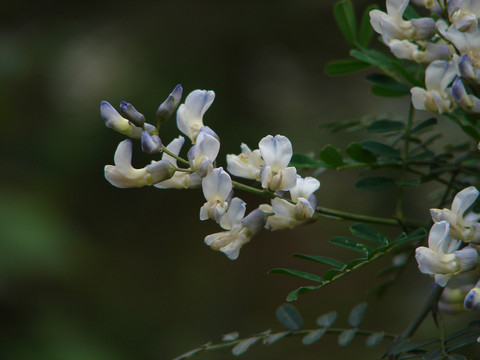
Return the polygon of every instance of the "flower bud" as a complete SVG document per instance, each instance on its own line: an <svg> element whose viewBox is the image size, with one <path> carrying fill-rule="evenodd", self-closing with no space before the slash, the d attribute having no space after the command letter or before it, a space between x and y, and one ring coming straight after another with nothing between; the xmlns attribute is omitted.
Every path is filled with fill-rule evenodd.
<svg viewBox="0 0 480 360"><path fill-rule="evenodd" d="M177 108L180 102L183 90L182 85L178 84L164 102L160 105L156 113L158 126L169 118Z"/></svg>
<svg viewBox="0 0 480 360"><path fill-rule="evenodd" d="M120 113L133 124L138 127L143 127L145 123L145 119L144 115L137 111L134 107L134 106L124 101L123 100L120 104Z"/></svg>
<svg viewBox="0 0 480 360"><path fill-rule="evenodd" d="M143 131L142 133L141 142L141 147L143 152L150 154L157 152L160 152L161 150L162 145L161 140L158 135L150 135L147 131Z"/></svg>
<svg viewBox="0 0 480 360"><path fill-rule="evenodd" d="M106 101L101 101L100 112L101 116L105 122L106 126L118 132L133 138L140 139L142 130L138 127L134 126L125 118L120 115L111 104Z"/></svg>
<svg viewBox="0 0 480 360"><path fill-rule="evenodd" d="M464 305L467 310L480 310L480 281L478 282L477 282L476 286L469 291L465 298Z"/></svg>
<svg viewBox="0 0 480 360"><path fill-rule="evenodd" d="M266 223L267 217L265 213L261 210L257 208L251 212L241 221L242 225L249 229L250 231L251 236L253 236L259 232L263 229Z"/></svg>
<svg viewBox="0 0 480 360"><path fill-rule="evenodd" d="M146 167L146 171L151 175L151 179L153 184L167 180L173 177L176 171L174 166L167 160L159 160L161 161L154 162Z"/></svg>
<svg viewBox="0 0 480 360"><path fill-rule="evenodd" d="M467 112L474 113L480 113L480 99L474 96L467 93L462 81L459 77L454 82L452 86L452 97L455 103L463 110Z"/></svg>

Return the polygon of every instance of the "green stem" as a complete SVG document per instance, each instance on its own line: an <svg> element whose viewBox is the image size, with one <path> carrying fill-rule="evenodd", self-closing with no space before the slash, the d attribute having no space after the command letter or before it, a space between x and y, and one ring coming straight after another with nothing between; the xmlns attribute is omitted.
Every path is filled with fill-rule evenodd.
<svg viewBox="0 0 480 360"><path fill-rule="evenodd" d="M279 335L284 332L279 332L277 333L263 333L246 338L239 339L223 343L207 345L192 351L195 351L191 356L195 355L201 352L217 350L232 347L248 339L253 338L258 338L258 340L264 339L270 336ZM306 335L313 331L322 329L320 328L318 329L307 329L295 331L288 332L285 336L301 336ZM324 330L326 334L339 334L351 329L335 328L329 328ZM377 332L372 331L360 329L356 329L356 334L362 335L369 336ZM384 338L395 339L398 335L391 333L384 333Z"/></svg>
<svg viewBox="0 0 480 360"><path fill-rule="evenodd" d="M190 163L186 160L171 152L164 146L162 144L162 151L170 156L174 158L178 161L186 165L190 166Z"/></svg>

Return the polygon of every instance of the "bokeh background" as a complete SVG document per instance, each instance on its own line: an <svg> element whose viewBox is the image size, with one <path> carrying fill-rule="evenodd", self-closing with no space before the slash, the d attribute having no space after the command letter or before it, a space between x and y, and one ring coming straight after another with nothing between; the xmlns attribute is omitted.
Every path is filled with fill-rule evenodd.
<svg viewBox="0 0 480 360"><path fill-rule="evenodd" d="M83 1L18 3L4 0L0 6L0 106L1 120L0 143L0 359L90 360L170 359L209 341L219 342L222 334L238 330L244 337L270 328L280 330L274 314L288 292L302 284L300 280L266 273L276 266L321 272L325 270L289 256L293 253L314 253L347 260L356 255L327 243L332 235L347 235L349 224L325 219L293 231L260 234L242 250L240 258L234 262L204 246L203 237L220 229L211 222L199 222L198 211L204 200L201 190L116 189L103 179L103 165L113 163L113 153L122 136L105 127L98 111L101 99L116 105L126 99L153 121L156 109L178 82L187 93L198 88L215 90L216 100L203 119L223 139L219 163L225 164L225 153L239 153L242 141L254 148L265 134L284 134L291 139L295 152L315 154L328 142L342 148L360 135L346 133L330 134L322 123L359 117L367 114L404 112L408 99L379 99L370 94L363 74L337 78L324 76L323 68L327 61L348 57L348 49L333 21L331 0L235 1L190 1L122 2ZM374 274L391 260L386 260L297 301L307 327L314 326L316 317L335 308L339 313L338 326L345 325L350 308L365 299L369 304L364 327L400 333L428 293L432 281L411 265L392 289L379 301L365 292L379 282ZM359 174L327 172L318 175L323 187L316 193L322 206L380 216L392 216L394 192L364 193L353 189ZM379 358L388 344L367 351L360 339L344 350L336 344L336 337L326 337L311 347L302 346L299 339L286 339L268 348L257 344L243 357L253 359L315 359L322 355L329 360ZM406 203L410 214L427 221L430 191L412 192L412 201ZM173 119L162 128L162 141L168 142L179 134ZM201 354L198 359L234 359L228 350ZM134 162L139 167L149 161L136 147ZM247 194L240 194L253 208L260 200ZM368 2L355 1L359 15ZM420 339L429 333L428 324L419 333Z"/></svg>

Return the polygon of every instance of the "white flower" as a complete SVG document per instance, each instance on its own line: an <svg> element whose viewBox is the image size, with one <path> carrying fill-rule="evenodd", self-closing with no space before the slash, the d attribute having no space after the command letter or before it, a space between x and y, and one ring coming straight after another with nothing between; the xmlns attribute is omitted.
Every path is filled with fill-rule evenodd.
<svg viewBox="0 0 480 360"><path fill-rule="evenodd" d="M106 179L113 185L120 188L139 187L148 185L152 185L170 178L175 174L175 168L168 160L162 160L151 164L141 169L136 169L131 166L132 150L132 142L129 138L119 143L114 158L115 166L110 165L106 165L104 170Z"/></svg>
<svg viewBox="0 0 480 360"><path fill-rule="evenodd" d="M100 108L100 113L105 122L106 126L118 132L128 136L135 139L141 139L143 130L141 128L134 125L127 119L121 116L115 108L111 104L106 101L102 101ZM153 134L157 130L152 124L144 123L145 129L149 134Z"/></svg>
<svg viewBox="0 0 480 360"><path fill-rule="evenodd" d="M161 182L154 185L155 187L163 189L171 188L182 189L191 188L200 186L202 178L196 173L192 173L176 171L172 178ZM185 141L185 137L180 136L175 139L168 145L166 147L167 150L175 155L178 155ZM170 162L173 166L177 167L177 160L173 157L164 152L162 155L162 160L166 160Z"/></svg>
<svg viewBox="0 0 480 360"><path fill-rule="evenodd" d="M474 95L468 94L462 81L459 76L454 82L452 86L452 97L455 102L460 108L466 112L471 113L480 113L480 99Z"/></svg>
<svg viewBox="0 0 480 360"><path fill-rule="evenodd" d="M386 5L387 13L379 10L372 10L370 13L370 22L375 31L382 36L383 41L387 44L393 39L404 40L419 40L431 38L435 32L435 21L431 18L425 18L413 19L409 21L405 21L403 18L403 14L408 6L409 0L387 0Z"/></svg>
<svg viewBox="0 0 480 360"><path fill-rule="evenodd" d="M213 168L213 164L218 154L220 147L220 143L217 137L213 135L211 130L207 127L203 127L199 133L196 139L196 143L189 151L187 155L192 169L198 173L202 178Z"/></svg>
<svg viewBox="0 0 480 360"><path fill-rule="evenodd" d="M436 283L443 287L447 284L448 280L454 276L472 269L476 267L478 262L478 253L476 249L470 246L457 250L461 242L452 238L449 234L450 230L450 224L446 221L442 221L434 224L430 231L428 241L428 247L417 247L415 255L419 268L422 273L433 275Z"/></svg>
<svg viewBox="0 0 480 360"><path fill-rule="evenodd" d="M296 171L295 167L287 167L291 159L293 152L290 140L284 136L278 135L274 137L270 135L262 138L259 144L260 153L266 164L261 168L260 178L263 188L273 190L271 191L284 190L284 191L289 190L295 186L296 182Z"/></svg>
<svg viewBox="0 0 480 360"><path fill-rule="evenodd" d="M463 32L472 30L478 27L478 20L477 20L480 16L480 2L477 0L449 0L447 7L450 24L451 23L454 25L456 29Z"/></svg>
<svg viewBox="0 0 480 360"><path fill-rule="evenodd" d="M412 101L414 108L421 110L426 110L437 113L449 113L454 109L455 105L450 94L446 89L456 76L456 70L454 64L450 62L438 60L431 63L426 70L425 79L426 89L415 87L411 89Z"/></svg>
<svg viewBox="0 0 480 360"><path fill-rule="evenodd" d="M437 13L441 13L442 11L442 9L438 2L438 0L413 0L414 3L419 5L423 5L424 7L428 9L432 12Z"/></svg>
<svg viewBox="0 0 480 360"><path fill-rule="evenodd" d="M437 22L437 28L444 38L448 39L455 47L461 55L466 54L469 58L474 67L480 68L480 30L477 26L474 30L467 32L463 32L459 30L454 26L447 27L447 25L442 22Z"/></svg>
<svg viewBox="0 0 480 360"><path fill-rule="evenodd" d="M230 209L225 216L230 217L230 222L228 226L232 230L212 234L205 237L205 243L215 250L224 252L229 259L234 260L238 258L241 247L245 244L249 242L254 235L261 231L265 224L265 214L259 209L252 211L249 215L242 219L240 216L245 211L240 202L236 204L240 206L233 205L233 198L231 206L234 206L230 215Z"/></svg>
<svg viewBox="0 0 480 360"><path fill-rule="evenodd" d="M297 179L296 186L290 190L291 200L296 203L292 203L284 199L276 198L271 200L271 206L265 204L261 206L261 209L266 212L273 212L275 215L270 215L267 219L266 228L274 231L289 228L293 228L301 224L312 217L315 212L316 203L316 199L313 193L321 186L317 179L310 177L303 179L297 175Z"/></svg>
<svg viewBox="0 0 480 360"><path fill-rule="evenodd" d="M212 91L202 90L195 90L188 95L185 100L185 103L180 106L177 111L177 128L189 137L194 144L199 133L203 126L203 116L213 102L216 94Z"/></svg>
<svg viewBox="0 0 480 360"><path fill-rule="evenodd" d="M228 154L227 157L227 169L232 175L244 178L258 180L260 179L260 171L262 167L265 163L261 155L260 150L256 150L252 151L247 145L242 143L241 145L242 153L238 155Z"/></svg>
<svg viewBox="0 0 480 360"><path fill-rule="evenodd" d="M424 49L421 49L419 45L410 41L393 39L388 44L392 52L397 58L411 60L420 63L430 63L436 60L448 60L451 56L451 51L449 47L445 42L439 41L435 43L428 42L424 44Z"/></svg>
<svg viewBox="0 0 480 360"><path fill-rule="evenodd" d="M464 214L469 207L473 204L479 195L479 191L473 186L471 186L457 193L453 201L451 209L430 209L430 211L432 218L435 222L446 221L450 224L450 236L463 241L477 243L480 241L480 225L476 220L475 215L473 221L468 217L464 218Z"/></svg>
<svg viewBox="0 0 480 360"><path fill-rule="evenodd" d="M204 195L207 201L200 209L200 220L206 220L210 218L214 220L218 223L227 211L229 205L227 201L232 191L232 182L230 176L221 168L216 168L209 172L202 180L202 187Z"/></svg>
<svg viewBox="0 0 480 360"><path fill-rule="evenodd" d="M232 230L237 225L241 223L241 221L244 217L246 209L246 203L238 197L233 198L228 206L227 212L221 217L219 223L222 228L226 230Z"/></svg>

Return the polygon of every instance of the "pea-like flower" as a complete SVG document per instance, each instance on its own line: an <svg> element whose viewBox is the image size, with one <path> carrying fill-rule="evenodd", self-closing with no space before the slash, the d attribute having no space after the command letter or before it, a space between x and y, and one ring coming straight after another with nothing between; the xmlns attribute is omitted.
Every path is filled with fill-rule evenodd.
<svg viewBox="0 0 480 360"><path fill-rule="evenodd" d="M265 162L262 158L260 151L257 149L252 151L246 144L242 143L241 146L242 153L238 155L231 154L227 155L227 169L232 175L248 179L260 180L260 171Z"/></svg>
<svg viewBox="0 0 480 360"><path fill-rule="evenodd" d="M263 188L272 190L273 191L281 190L286 191L292 189L296 183L296 167L287 167L293 154L292 146L290 141L287 137L280 135L276 135L275 137L268 135L259 141L259 148L261 155L265 162L265 164L262 168L260 174L260 178Z"/></svg>
<svg viewBox="0 0 480 360"><path fill-rule="evenodd" d="M202 188L205 198L208 201L200 208L200 220L206 220L210 218L219 223L224 215L227 211L229 205L229 201L232 191L232 182L230 176L221 168L217 168L210 171L202 180Z"/></svg>
<svg viewBox="0 0 480 360"><path fill-rule="evenodd" d="M412 101L414 108L421 110L427 110L436 113L450 113L455 107L453 100L447 88L456 77L456 69L452 62L438 60L431 63L426 70L425 79L426 89L415 87L411 89Z"/></svg>
<svg viewBox="0 0 480 360"><path fill-rule="evenodd" d="M228 224L224 223L230 230L209 235L205 237L205 243L213 249L224 253L229 259L234 260L238 258L241 247L250 241L252 237L262 230L265 224L265 214L259 209L254 210L248 215L242 219L245 209L238 200L235 206L233 198L231 206L225 216L228 220Z"/></svg>
<svg viewBox="0 0 480 360"><path fill-rule="evenodd" d="M375 31L382 36L383 41L387 44L393 39L406 40L421 40L431 38L435 32L435 21L431 18L424 18L414 19L407 21L403 19L403 15L408 5L409 0L386 0L386 13L379 10L372 10L370 13L370 22Z"/></svg>
<svg viewBox="0 0 480 360"><path fill-rule="evenodd" d="M477 0L449 0L447 6L447 10L450 23L454 25L456 29L463 32L467 32L472 30L478 27L478 20L477 20L480 16L480 2Z"/></svg>
<svg viewBox="0 0 480 360"><path fill-rule="evenodd" d="M411 60L420 63L430 63L436 60L447 60L451 58L451 51L449 45L441 40L434 43L430 42L426 42L422 47L415 43L407 40L402 40L392 39L388 45L391 51L397 58L402 59Z"/></svg>
<svg viewBox="0 0 480 360"><path fill-rule="evenodd" d="M220 147L220 143L215 133L207 127L204 126L199 133L196 139L196 144L192 146L187 155L192 169L198 173L202 178L213 168L213 164L218 154Z"/></svg>
<svg viewBox="0 0 480 360"><path fill-rule="evenodd" d="M428 241L428 247L417 247L415 255L419 268L422 273L432 275L438 285L444 287L451 278L466 271L471 270L477 266L478 262L478 253L476 249L470 246L465 247L461 250L457 250L461 242L453 238L449 235L450 231L450 224L446 221L442 221L434 224L430 231Z"/></svg>
<svg viewBox="0 0 480 360"><path fill-rule="evenodd" d="M191 188L197 187L201 185L202 178L196 173L192 173L176 171L172 178L161 182L154 185L155 187L163 189L170 188L182 189ZM182 147L185 141L185 137L180 136L165 147L170 152L175 155L179 155ZM177 167L177 160L165 152L162 155L162 160L166 160L170 162L173 166Z"/></svg>
<svg viewBox="0 0 480 360"><path fill-rule="evenodd" d="M460 108L466 112L471 113L480 113L480 99L473 95L468 93L460 77L458 77L454 82L452 86L452 96L455 102Z"/></svg>
<svg viewBox="0 0 480 360"><path fill-rule="evenodd" d="M476 243L480 242L480 224L476 221L477 216L474 215L463 217L468 208L472 206L479 194L479 192L473 185L457 193L452 203L451 209L430 209L430 211L432 218L435 222L446 221L449 223L450 232L450 236L465 242L471 242Z"/></svg>
<svg viewBox="0 0 480 360"><path fill-rule="evenodd" d="M304 178L304 179L297 175L297 179L296 186L292 189L290 191L291 198L294 203L288 201L284 199L276 198L271 200L271 206L266 204L262 205L261 209L266 212L273 212L275 215L270 215L267 219L266 228L274 231L289 228L293 228L301 224L312 217L315 211L317 201L313 193L320 187L320 183L317 179L310 177Z"/></svg>
<svg viewBox="0 0 480 360"><path fill-rule="evenodd" d="M214 91L200 90L195 90L189 94L185 100L185 103L180 106L177 111L177 128L189 137L194 145L201 128L204 126L203 121L203 116L213 102L215 97Z"/></svg>
<svg viewBox="0 0 480 360"><path fill-rule="evenodd" d="M106 165L104 170L105 172L105 178L113 185L120 188L141 187L155 184L168 179L174 175L175 171L175 167L167 160L162 160L157 162L153 162L144 168L138 169L133 168L131 164L132 152L132 141L129 139L123 141L119 144L115 153L114 160L115 166L111 165Z"/></svg>

